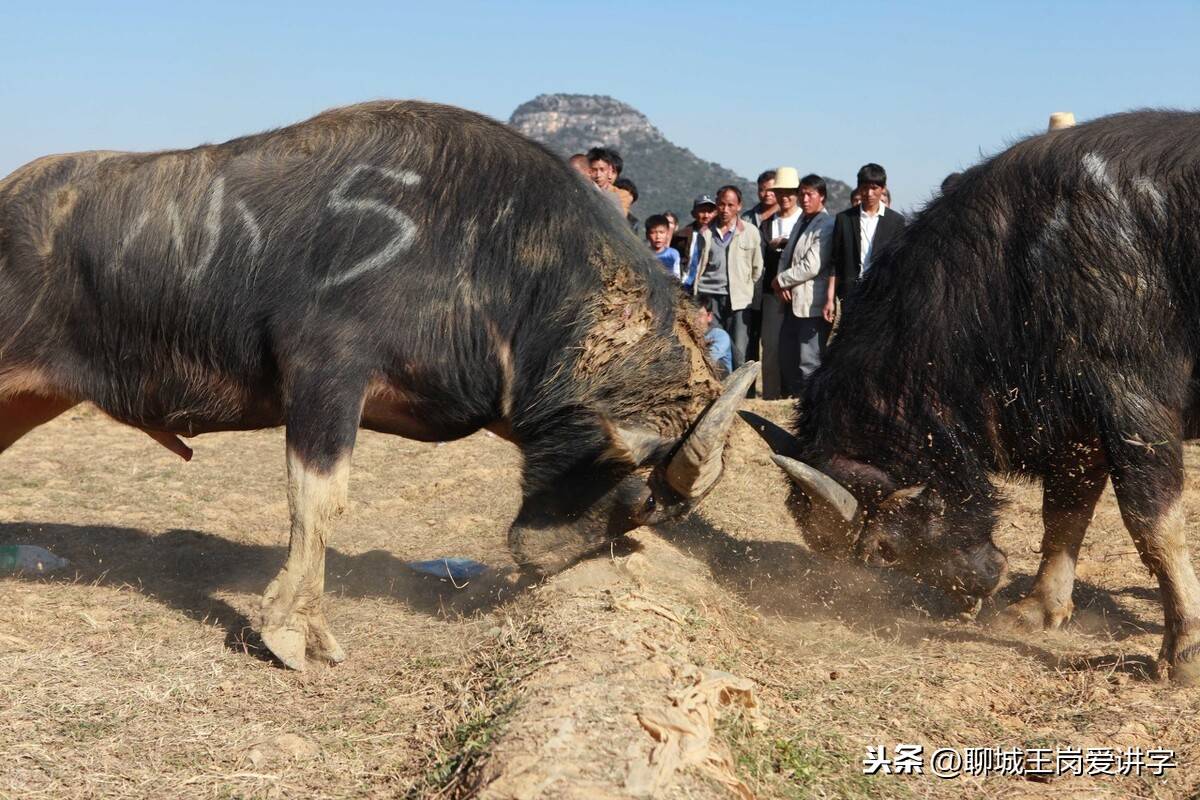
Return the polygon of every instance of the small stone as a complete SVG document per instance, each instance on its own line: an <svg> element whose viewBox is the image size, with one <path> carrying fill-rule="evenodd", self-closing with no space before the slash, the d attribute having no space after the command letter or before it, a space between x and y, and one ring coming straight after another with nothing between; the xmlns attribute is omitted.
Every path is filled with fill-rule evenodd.
<svg viewBox="0 0 1200 800"><path fill-rule="evenodd" d="M251 764L256 767L265 762L274 762L292 760L310 759L318 755L320 751L316 743L304 737L295 734L285 733L263 741L253 744L246 757Z"/></svg>

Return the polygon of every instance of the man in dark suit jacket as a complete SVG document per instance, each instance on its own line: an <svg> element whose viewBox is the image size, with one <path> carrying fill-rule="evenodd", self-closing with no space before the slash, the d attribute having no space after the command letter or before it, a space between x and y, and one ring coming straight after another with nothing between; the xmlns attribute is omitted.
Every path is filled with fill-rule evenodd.
<svg viewBox="0 0 1200 800"><path fill-rule="evenodd" d="M868 163L859 170L857 178L857 191L861 198L861 203L838 214L835 220L832 260L834 274L829 283L830 295L843 299L862 274L870 270L874 254L900 233L906 224L905 217L882 203L882 198L886 185L886 172L879 164Z"/></svg>

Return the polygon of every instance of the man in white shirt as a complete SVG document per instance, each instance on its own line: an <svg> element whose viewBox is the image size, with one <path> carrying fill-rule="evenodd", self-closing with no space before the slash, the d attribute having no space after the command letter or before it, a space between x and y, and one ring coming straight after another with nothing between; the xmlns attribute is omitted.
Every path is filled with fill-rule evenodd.
<svg viewBox="0 0 1200 800"><path fill-rule="evenodd" d="M832 298L844 299L853 285L874 266L876 254L890 241L901 233L906 223L904 216L883 204L882 199L886 186L886 171L878 164L868 163L859 170L856 191L861 199L861 204L839 213L835 220L831 260L833 271L829 285L829 318L833 313Z"/></svg>
<svg viewBox="0 0 1200 800"><path fill-rule="evenodd" d="M777 295L767 290L772 286L781 264L786 264L795 243L793 233L802 215L799 206L799 175L795 167L783 166L771 172L776 212L760 223L760 236L763 242L764 260L764 286L760 322L763 399L778 399L783 396L779 356L779 337L785 314L785 303Z"/></svg>

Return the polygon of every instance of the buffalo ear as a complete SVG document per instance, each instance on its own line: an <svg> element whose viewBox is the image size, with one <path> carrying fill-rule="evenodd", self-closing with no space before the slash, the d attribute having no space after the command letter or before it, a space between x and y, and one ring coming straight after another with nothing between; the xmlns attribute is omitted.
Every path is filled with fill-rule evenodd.
<svg viewBox="0 0 1200 800"><path fill-rule="evenodd" d="M889 495L886 502L890 504L894 501L900 504L912 505L934 516L942 516L945 511L945 501L937 492L924 485L916 485L898 489Z"/></svg>

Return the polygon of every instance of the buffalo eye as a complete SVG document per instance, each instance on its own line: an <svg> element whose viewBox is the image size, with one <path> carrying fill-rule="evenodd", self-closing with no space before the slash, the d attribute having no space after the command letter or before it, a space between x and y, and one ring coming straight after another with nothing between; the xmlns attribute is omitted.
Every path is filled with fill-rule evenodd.
<svg viewBox="0 0 1200 800"><path fill-rule="evenodd" d="M637 508L633 515L637 523L642 525L647 524L654 517L657 510L657 502L653 493L654 492L650 492Z"/></svg>

